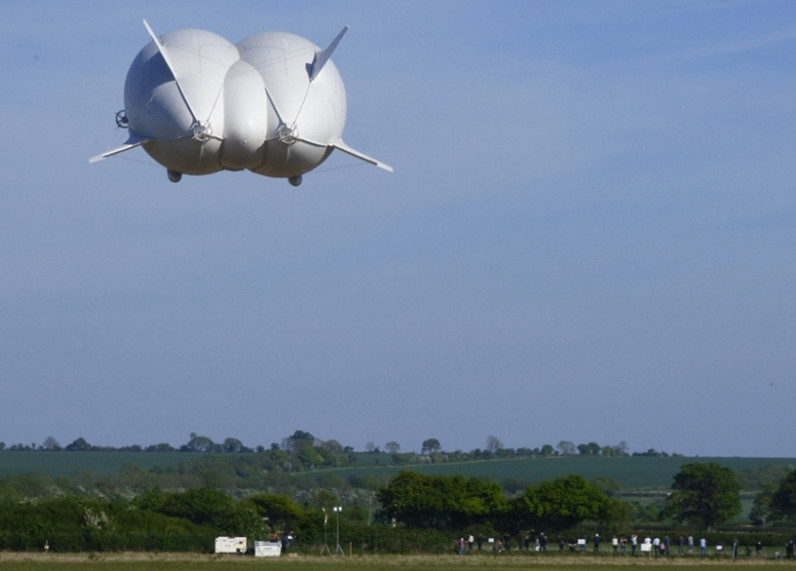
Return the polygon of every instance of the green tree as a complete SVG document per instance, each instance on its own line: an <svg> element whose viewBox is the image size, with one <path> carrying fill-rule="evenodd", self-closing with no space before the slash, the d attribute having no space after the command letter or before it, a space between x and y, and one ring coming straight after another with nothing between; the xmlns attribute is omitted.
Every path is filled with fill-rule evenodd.
<svg viewBox="0 0 796 571"><path fill-rule="evenodd" d="M495 453L500 450L504 448L502 441L497 437L493 435L489 435L487 438L487 443L486 450L491 451L489 452Z"/></svg>
<svg viewBox="0 0 796 571"><path fill-rule="evenodd" d="M774 496L778 489L777 484L763 484L755 497L752 508L750 509L749 518L753 525L758 526L764 526L771 522L773 514L771 504Z"/></svg>
<svg viewBox="0 0 796 571"><path fill-rule="evenodd" d="M402 471L387 485L379 489L376 495L387 515L410 527L453 529L462 529L466 526L489 522L506 512L508 502L498 483L477 478L466 478L462 476L430 476L414 472Z"/></svg>
<svg viewBox="0 0 796 571"><path fill-rule="evenodd" d="M216 444L208 437L199 435L192 432L189 436L189 442L179 448L181 451L194 452L201 452L206 453L215 452L217 448Z"/></svg>
<svg viewBox="0 0 796 571"><path fill-rule="evenodd" d="M528 487L523 494L512 502L512 511L516 523L519 527L529 529L551 529L555 531L562 531L575 526L585 520L600 520L610 505L608 497L596 486L579 475L569 475Z"/></svg>
<svg viewBox="0 0 796 571"><path fill-rule="evenodd" d="M287 450L296 452L306 447L311 447L315 446L316 440L314 436L310 433L302 430L296 430L291 436L284 439L283 442L283 447Z"/></svg>
<svg viewBox="0 0 796 571"><path fill-rule="evenodd" d="M43 441L40 447L41 450L54 451L58 451L62 450L62 448L58 441L54 437L50 436Z"/></svg>
<svg viewBox="0 0 796 571"><path fill-rule="evenodd" d="M556 447L560 454L560 455L565 456L574 455L577 451L575 444L571 441L567 441L561 440Z"/></svg>
<svg viewBox="0 0 796 571"><path fill-rule="evenodd" d="M599 444L595 442L591 442L587 444L580 444L577 446L578 454L586 456L597 456L601 454L602 449Z"/></svg>
<svg viewBox="0 0 796 571"><path fill-rule="evenodd" d="M441 446L440 441L434 438L430 438L423 441L421 451L422 454L431 454L439 452L441 450Z"/></svg>
<svg viewBox="0 0 796 571"><path fill-rule="evenodd" d="M221 446L221 451L229 453L249 453L253 450L244 445L239 439L229 437L226 438Z"/></svg>
<svg viewBox="0 0 796 571"><path fill-rule="evenodd" d="M540 454L544 457L549 457L553 455L554 455L555 451L554 447L550 444L544 444L541 449Z"/></svg>
<svg viewBox="0 0 796 571"><path fill-rule="evenodd" d="M781 480L776 490L771 498L770 507L774 515L784 518L793 518L796 514L796 470L793 470Z"/></svg>
<svg viewBox="0 0 796 571"><path fill-rule="evenodd" d="M740 492L741 487L733 470L712 462L710 463L695 463L684 465L674 477L673 492L668 498L665 513L680 522L689 521L700 521L709 532L713 525L729 520L741 512Z"/></svg>
<svg viewBox="0 0 796 571"><path fill-rule="evenodd" d="M390 441L385 444L385 449L387 453L392 454L396 454L400 452L400 445L398 442L394 441Z"/></svg>
<svg viewBox="0 0 796 571"><path fill-rule="evenodd" d="M65 450L70 451L88 451L92 449L92 447L84 438L80 437L65 447Z"/></svg>
<svg viewBox="0 0 796 571"><path fill-rule="evenodd" d="M270 527L275 531L286 531L295 528L298 522L304 515L303 509L286 496L274 494L257 494L246 499L245 501L252 506L255 511L260 517L265 519Z"/></svg>
<svg viewBox="0 0 796 571"><path fill-rule="evenodd" d="M626 502L610 496L608 502L601 511L598 519L601 524L607 527L615 529L625 527L631 517L632 511L631 506Z"/></svg>
<svg viewBox="0 0 796 571"><path fill-rule="evenodd" d="M621 482L617 478L611 477L598 477L591 481L602 491L602 492L609 496L613 496L622 490Z"/></svg>

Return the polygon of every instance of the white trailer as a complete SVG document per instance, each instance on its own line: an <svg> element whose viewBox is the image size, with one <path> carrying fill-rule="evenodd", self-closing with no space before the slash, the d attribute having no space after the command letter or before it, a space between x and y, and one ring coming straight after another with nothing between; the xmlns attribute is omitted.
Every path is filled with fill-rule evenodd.
<svg viewBox="0 0 796 571"><path fill-rule="evenodd" d="M281 554L281 543L277 542L255 541L254 544L254 553L255 557L279 557Z"/></svg>
<svg viewBox="0 0 796 571"><path fill-rule="evenodd" d="M247 537L226 537L222 536L220 537L216 537L215 542L215 553L245 554L247 549Z"/></svg>

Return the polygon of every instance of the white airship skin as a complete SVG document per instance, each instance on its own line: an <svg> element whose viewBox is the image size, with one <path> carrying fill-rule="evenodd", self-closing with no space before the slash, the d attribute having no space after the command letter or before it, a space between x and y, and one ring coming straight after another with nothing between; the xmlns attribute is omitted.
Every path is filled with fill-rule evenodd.
<svg viewBox="0 0 796 571"><path fill-rule="evenodd" d="M389 171L391 167L347 146L342 138L346 117L346 93L342 79L330 56L348 28L344 28L325 50L303 38L286 32L268 32L257 34L234 44L212 32L195 29L179 29L158 37L144 20L152 41L140 51L130 66L124 88L125 110L117 115L117 125L128 128L129 136L125 144L89 159L94 162L140 146L156 161L166 167L170 181L178 182L183 174L203 175L225 170L248 170L264 176L286 178L295 186L301 183L302 175L317 168L335 148Z"/></svg>

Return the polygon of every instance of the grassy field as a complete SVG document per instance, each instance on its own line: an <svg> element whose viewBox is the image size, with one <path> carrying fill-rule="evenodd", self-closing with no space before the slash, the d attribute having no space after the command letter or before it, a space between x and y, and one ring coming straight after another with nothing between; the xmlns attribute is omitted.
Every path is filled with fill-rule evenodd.
<svg viewBox="0 0 796 571"><path fill-rule="evenodd" d="M349 475L366 476L396 475L402 468L430 475L457 474L469 477L487 477L499 482L511 477L531 482L538 482L572 474L579 474L590 480L600 477L616 478L624 489L661 489L670 487L674 476L684 464L698 462L715 462L739 472L774 464L796 466L796 458L752 458L730 457L723 458L674 456L666 457L572 457L530 458L402 466L372 466L336 469L332 471L345 479Z"/></svg>
<svg viewBox="0 0 796 571"><path fill-rule="evenodd" d="M350 476L393 476L403 469L434 475L460 475L468 477L486 477L499 482L511 478L531 482L538 482L572 474L579 474L590 480L597 478L616 478L625 490L669 489L673 478L683 464L695 462L715 462L739 472L774 464L796 467L796 458L744 458L734 457L722 458L673 456L667 457L569 457L529 458L450 463L389 466L385 454L377 458L385 464L297 473L297 478L309 475L334 474L344 479ZM77 470L103 475L115 475L125 463L132 462L148 470L156 466L164 468L205 456L203 453L177 452L132 452L110 451L68 452L24 451L0 451L0 476L36 472L52 477L72 476ZM362 454L365 461L369 455Z"/></svg>
<svg viewBox="0 0 796 571"><path fill-rule="evenodd" d="M42 451L0 451L0 476L11 474L40 473L50 477L69 477L77 470L103 475L115 475L126 462L133 462L148 470L156 466L163 468L204 456L204 453L180 452L139 452L93 451L52 452Z"/></svg>
<svg viewBox="0 0 796 571"><path fill-rule="evenodd" d="M796 561L784 561L773 559L754 559L740 558L734 561L727 558L676 557L663 559L581 555L564 556L554 555L539 556L535 555L499 556L487 555L459 557L455 556L373 556L351 557L286 557L275 559L229 556L178 554L78 554L70 555L48 554L0 553L0 567L5 571L28 571L45 570L50 571L103 570L118 569L128 571L146 570L151 571L207 568L216 571L256 569L283 569L287 571L330 571L354 569L373 571L386 571L396 569L403 571L431 570L436 571L508 569L555 569L563 571L572 569L607 570L619 568L631 569L636 568L652 571L686 567L704 567L712 569L727 569L740 567L761 567L796 568Z"/></svg>

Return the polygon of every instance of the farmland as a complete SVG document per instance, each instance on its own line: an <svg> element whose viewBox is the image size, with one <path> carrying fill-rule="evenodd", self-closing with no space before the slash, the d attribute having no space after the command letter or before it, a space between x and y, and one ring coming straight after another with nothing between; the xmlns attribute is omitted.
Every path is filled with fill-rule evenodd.
<svg viewBox="0 0 796 571"><path fill-rule="evenodd" d="M63 477L70 476L77 470L103 475L114 475L127 463L134 463L148 470L156 466L163 468L192 460L204 456L204 453L184 452L147 452L91 451L58 452L44 451L0 451L0 476L11 474L40 473L50 477Z"/></svg>
<svg viewBox="0 0 796 571"><path fill-rule="evenodd" d="M570 474L579 474L590 480L598 478L615 478L625 490L660 490L669 488L673 477L684 464L695 462L716 462L740 473L774 464L789 467L796 465L795 458L748 458L734 457L722 458L671 456L663 457L632 456L616 457L593 457L571 456L543 458L539 457L461 462L441 462L399 466L389 465L389 455L374 455L359 452L355 466L340 468L331 468L300 473L302 477L317 477L321 475L334 475L344 480L354 477L372 476L382 480L406 469L430 475L457 475L488 478L500 482L510 479L533 483ZM155 467L167 468L209 456L218 459L243 457L256 454L209 454L194 452L65 451L58 452L39 451L0 451L0 477L11 474L39 473L53 478L72 476L76 471L107 476L115 475L125 464L134 463L147 471Z"/></svg>
<svg viewBox="0 0 796 571"><path fill-rule="evenodd" d="M682 465L694 462L714 462L732 469L738 473L774 464L791 467L796 465L796 458L746 458L736 457L722 458L673 456L663 457L630 456L620 457L591 457L567 456L563 457L492 460L455 463L423 464L407 466L392 466L382 465L344 468L322 471L336 474L343 478L351 476L395 476L402 468L430 475L457 475L488 478L500 482L512 478L532 483L578 473L590 481L596 478L615 478L625 490L667 489L671 486L673 477L680 469Z"/></svg>

